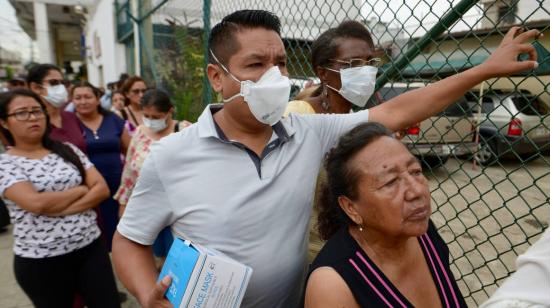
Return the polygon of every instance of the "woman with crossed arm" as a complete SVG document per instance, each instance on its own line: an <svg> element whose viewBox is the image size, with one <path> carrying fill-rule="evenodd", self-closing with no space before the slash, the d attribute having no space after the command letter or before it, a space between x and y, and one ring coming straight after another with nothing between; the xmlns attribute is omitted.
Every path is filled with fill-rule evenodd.
<svg viewBox="0 0 550 308"><path fill-rule="evenodd" d="M45 107L39 96L28 90L17 90L0 96L0 129L12 147L0 156L0 195L7 205L14 227L14 269L16 280L36 307L72 307L76 293L81 294L87 307L120 307L115 281L110 262L103 243L99 240L100 232L96 222L96 214L92 209L110 194L103 178L82 152L72 144L53 141L49 138L50 123Z"/></svg>

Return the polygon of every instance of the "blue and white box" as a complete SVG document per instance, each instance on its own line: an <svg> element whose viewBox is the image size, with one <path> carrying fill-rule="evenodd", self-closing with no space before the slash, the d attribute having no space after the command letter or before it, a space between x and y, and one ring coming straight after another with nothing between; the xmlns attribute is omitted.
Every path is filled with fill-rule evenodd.
<svg viewBox="0 0 550 308"><path fill-rule="evenodd" d="M176 307L209 308L238 308L241 303L252 273L252 268L240 263L217 251L203 247L182 239L176 238L170 249L158 280L170 274L172 281L164 296Z"/></svg>

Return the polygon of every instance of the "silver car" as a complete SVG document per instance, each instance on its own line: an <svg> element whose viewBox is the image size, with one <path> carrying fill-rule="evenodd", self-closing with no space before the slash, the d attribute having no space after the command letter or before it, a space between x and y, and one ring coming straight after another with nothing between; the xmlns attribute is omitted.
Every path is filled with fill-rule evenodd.
<svg viewBox="0 0 550 308"><path fill-rule="evenodd" d="M479 148L474 156L478 163L485 165L493 164L503 157L515 157L525 160L536 158L538 154L550 148L550 110L542 103L538 97L526 91L510 91L494 90L483 95L480 107L479 100L478 95L467 95L466 97L474 115L480 111L479 142Z"/></svg>
<svg viewBox="0 0 550 308"><path fill-rule="evenodd" d="M410 127L405 131L405 135L401 142L405 143L413 155L417 156L425 165L431 168L442 166L447 161L450 156L454 155L458 156L468 154L474 152L478 146L474 143L475 137L475 122L467 101L463 96L453 104L448 107L438 115L427 119ZM370 101L368 107L384 102L407 91L426 86L426 83L416 82L411 83L391 83L386 85L378 91Z"/></svg>

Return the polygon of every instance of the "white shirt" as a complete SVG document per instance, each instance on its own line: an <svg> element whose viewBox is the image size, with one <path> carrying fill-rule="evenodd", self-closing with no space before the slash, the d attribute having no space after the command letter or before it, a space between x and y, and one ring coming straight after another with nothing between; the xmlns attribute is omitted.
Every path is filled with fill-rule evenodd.
<svg viewBox="0 0 550 308"><path fill-rule="evenodd" d="M178 133L167 136L152 146L125 212L118 226L118 231L127 238L140 244L151 245L160 230L169 225L175 235L220 251L242 263L252 267L254 271L241 307L295 307L299 305L306 267L308 224L317 176L325 153L334 146L340 136L355 126L368 120L368 110L352 114L336 115L315 115L299 116L292 114L274 126L274 131L261 159L241 144L225 140L214 123L211 110L220 106L208 106L200 117L197 123Z"/></svg>
<svg viewBox="0 0 550 308"><path fill-rule="evenodd" d="M5 190L18 182L29 181L38 192L49 192L62 191L80 185L82 179L76 166L69 163L56 154L51 153L40 159L34 159L3 153L0 157L0 193L9 211L11 220L14 225L13 233L14 239L14 253L19 256L30 258L42 258L62 255L84 247L92 242L100 236L100 231L97 225L95 212L91 209L77 214L57 217L35 214L22 209L15 203L4 196ZM71 144L66 143L77 153L85 169L94 166L81 151Z"/></svg>
<svg viewBox="0 0 550 308"><path fill-rule="evenodd" d="M521 308L550 307L550 229L547 229L538 241L531 246L525 253L519 256L516 262L517 267L517 271L508 278L504 283L493 295L489 300L480 306L483 308Z"/></svg>

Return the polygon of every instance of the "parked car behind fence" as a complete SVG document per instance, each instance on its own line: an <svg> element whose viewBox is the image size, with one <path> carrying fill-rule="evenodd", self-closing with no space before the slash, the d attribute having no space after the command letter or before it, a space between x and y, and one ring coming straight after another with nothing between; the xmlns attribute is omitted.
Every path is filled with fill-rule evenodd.
<svg viewBox="0 0 550 308"><path fill-rule="evenodd" d="M524 160L536 159L539 154L550 149L550 109L542 103L538 97L527 91L499 90L494 90L483 94L480 111L479 127L480 139L479 149L475 153L475 158L481 165L490 165L496 163L501 157L514 157ZM478 113L479 103L479 93L469 93L466 98L473 114Z"/></svg>
<svg viewBox="0 0 550 308"><path fill-rule="evenodd" d="M405 137L402 140L413 154L419 158L425 166L432 168L442 166L446 162L451 155L463 155L475 152L477 148L475 141L475 121L468 103L463 96L439 114L410 127L406 131ZM392 83L388 84L379 90L368 103L367 108L384 102L407 91L426 86L426 83L416 82L411 83ZM416 102L409 102L413 104Z"/></svg>

